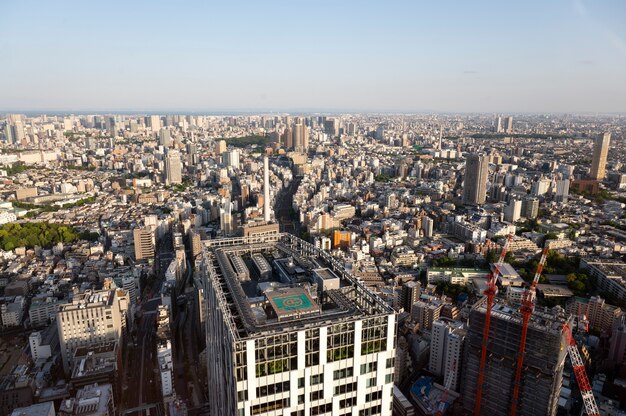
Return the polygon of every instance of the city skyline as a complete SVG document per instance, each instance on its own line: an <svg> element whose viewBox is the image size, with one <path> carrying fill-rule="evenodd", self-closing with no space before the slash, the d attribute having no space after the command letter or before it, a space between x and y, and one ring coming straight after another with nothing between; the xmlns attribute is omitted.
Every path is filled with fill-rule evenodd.
<svg viewBox="0 0 626 416"><path fill-rule="evenodd" d="M22 3L1 5L0 28L4 65L0 66L3 94L0 98L0 111L129 112L289 112L476 113L617 113L626 111L626 85L621 76L626 70L626 33L621 21L626 12L624 3L569 1L515 5L460 3L448 8L438 5L417 5L400 2L390 5L344 3L313 8L302 5L213 2L207 5L191 3L175 9L163 1L97 10L69 1L34 8Z"/></svg>

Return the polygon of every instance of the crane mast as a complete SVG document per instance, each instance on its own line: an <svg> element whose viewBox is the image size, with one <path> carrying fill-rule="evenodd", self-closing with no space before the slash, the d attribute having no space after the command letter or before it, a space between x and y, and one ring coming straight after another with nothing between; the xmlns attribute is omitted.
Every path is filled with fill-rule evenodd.
<svg viewBox="0 0 626 416"><path fill-rule="evenodd" d="M513 235L509 234L501 252L498 261L495 266L494 271L489 274L487 280L487 287L484 293L487 298L486 312L483 333L481 355L475 400L474 413L476 415L480 415L481 403L487 352L487 347L489 335L491 314L493 304L493 300L497 292L496 283L498 276L500 272L500 268L505 259L508 248L512 239Z"/></svg>
<svg viewBox="0 0 626 416"><path fill-rule="evenodd" d="M528 325L532 314L534 310L534 299L536 292L536 288L544 266L546 262L547 256L549 249L549 244L546 243L539 262L532 282L529 288L524 292L520 308L520 312L522 317L522 326L519 349L517 359L512 402L510 412L510 416L516 416L519 398L521 375L524 362L525 349L528 330Z"/></svg>
<svg viewBox="0 0 626 416"><path fill-rule="evenodd" d="M575 375L583 400L586 414L589 416L600 416L600 413L594 398L590 382L589 382L583 361L578 350L575 340L572 334L570 325L567 323L562 326L562 330L567 344L567 351L570 358Z"/></svg>

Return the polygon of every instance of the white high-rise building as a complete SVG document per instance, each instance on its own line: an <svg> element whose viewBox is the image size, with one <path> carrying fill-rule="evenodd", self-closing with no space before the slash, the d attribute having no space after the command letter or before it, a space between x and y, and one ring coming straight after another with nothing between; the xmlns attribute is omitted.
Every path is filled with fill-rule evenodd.
<svg viewBox="0 0 626 416"><path fill-rule="evenodd" d="M422 220L422 228L424 232L424 237L432 237L433 235L434 225L434 221L429 217L423 217Z"/></svg>
<svg viewBox="0 0 626 416"><path fill-rule="evenodd" d="M570 183L569 179L558 179L556 182L556 186L555 201L558 202L568 202L569 188Z"/></svg>
<svg viewBox="0 0 626 416"><path fill-rule="evenodd" d="M166 398L172 395L174 391L173 388L173 378L172 380L173 367L171 341L167 339L159 342L157 349L157 355L159 366L161 385L162 396Z"/></svg>
<svg viewBox="0 0 626 416"><path fill-rule="evenodd" d="M334 261L329 254L289 234L275 234L263 237L211 240L203 248L201 270L203 274L208 312L206 323L209 396L209 413L217 415L353 415L377 415L390 416L392 412L396 330L396 317L393 309ZM248 289L256 287L252 298L242 289L242 280L235 274L231 260L235 256L248 257L255 253L270 259L278 265L261 283L253 273L245 283ZM308 284L293 285L281 282L296 281L293 264L308 269L315 277L317 290ZM314 260L328 264L329 268L313 269Z"/></svg>
<svg viewBox="0 0 626 416"><path fill-rule="evenodd" d="M429 365L429 371L438 376L442 376L444 385L449 382L449 378L453 378L450 383L452 390L458 391L458 386L463 348L466 332L461 322L444 319L438 319L433 322L431 337L431 343Z"/></svg>
<svg viewBox="0 0 626 416"><path fill-rule="evenodd" d="M57 314L57 322L61 352L64 368L66 372L70 371L72 358L76 348L114 341L119 341L123 334L125 323L122 318L126 312L126 293L120 289L95 291L88 290L81 294L75 295L71 303L61 305ZM124 298L124 302L120 302L120 298Z"/></svg>
<svg viewBox="0 0 626 416"><path fill-rule="evenodd" d="M182 166L180 153L177 151L168 151L165 161L166 177L166 184L178 184L182 183Z"/></svg>
<svg viewBox="0 0 626 416"><path fill-rule="evenodd" d="M264 219L267 224L270 220L270 198L269 175L269 160L266 155L264 158Z"/></svg>
<svg viewBox="0 0 626 416"><path fill-rule="evenodd" d="M521 200L512 199L505 208L504 213L504 217L505 221L512 222L516 222L521 218L522 204Z"/></svg>
<svg viewBox="0 0 626 416"><path fill-rule="evenodd" d="M531 188L531 195L535 196L539 196L543 195L547 193L551 183L550 179L543 177L532 183Z"/></svg>

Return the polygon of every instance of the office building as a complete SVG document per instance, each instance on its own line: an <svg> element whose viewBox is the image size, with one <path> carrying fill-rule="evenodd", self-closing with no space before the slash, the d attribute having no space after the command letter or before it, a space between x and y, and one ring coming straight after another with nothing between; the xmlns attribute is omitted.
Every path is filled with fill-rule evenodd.
<svg viewBox="0 0 626 416"><path fill-rule="evenodd" d="M401 289L400 302L400 306L407 312L411 312L412 307L419 299L421 292L421 286L419 281L410 281L403 284Z"/></svg>
<svg viewBox="0 0 626 416"><path fill-rule="evenodd" d="M502 133L503 131L502 118L501 116L497 116L495 122L495 129L496 133Z"/></svg>
<svg viewBox="0 0 626 416"><path fill-rule="evenodd" d="M569 189L569 179L557 179L556 184L556 191L554 201L559 202L565 203L568 201Z"/></svg>
<svg viewBox="0 0 626 416"><path fill-rule="evenodd" d="M477 205L484 204L486 199L488 173L489 169L489 157L484 155L474 154L469 154L466 159L465 177L463 191L463 204Z"/></svg>
<svg viewBox="0 0 626 416"><path fill-rule="evenodd" d="M168 151L165 161L166 179L166 184L169 185L174 184L178 184L182 183L182 167L181 156L178 151Z"/></svg>
<svg viewBox="0 0 626 416"><path fill-rule="evenodd" d="M598 291L611 293L618 301L618 306L626 307L626 263L616 260L588 259L582 258L580 264L580 268L586 271L589 276L596 279Z"/></svg>
<svg viewBox="0 0 626 416"><path fill-rule="evenodd" d="M601 136L596 138L593 148L593 153L591 169L590 175L592 179L601 181L605 178L606 174L606 165L611 135L610 133L606 133Z"/></svg>
<svg viewBox="0 0 626 416"><path fill-rule="evenodd" d="M159 145L160 145L166 148L170 146L171 144L171 139L170 130L166 128L163 128L159 130Z"/></svg>
<svg viewBox="0 0 626 416"><path fill-rule="evenodd" d="M264 219L266 223L270 223L269 222L271 218L270 205L270 193L269 170L269 160L266 155L264 158L264 183L263 187L264 195Z"/></svg>
<svg viewBox="0 0 626 416"><path fill-rule="evenodd" d="M371 292L327 253L289 234L276 234L271 236L205 241L201 271L204 275L207 310L207 346L209 397L209 413L217 415L253 415L265 413L292 415L351 414L370 414L391 415L392 409L396 324L394 311L380 298ZM239 280L232 266L232 258L239 256L246 259L258 253L273 264L271 276L262 282L251 273L250 280ZM314 286L301 273L306 270L318 277Z"/></svg>
<svg viewBox="0 0 626 416"><path fill-rule="evenodd" d="M148 125L154 133L158 132L161 128L161 120L160 116L156 115L152 115L147 118L148 124Z"/></svg>
<svg viewBox="0 0 626 416"><path fill-rule="evenodd" d="M116 416L116 410L114 401L112 384L106 384L95 384L86 386L78 390L73 398L63 400L60 406L58 416Z"/></svg>
<svg viewBox="0 0 626 416"><path fill-rule="evenodd" d="M513 118L512 116L508 116L505 120L504 127L504 131L507 133L512 133L513 131Z"/></svg>
<svg viewBox="0 0 626 416"><path fill-rule="evenodd" d="M120 289L115 290L89 291L74 296L71 303L60 306L57 316L57 324L64 369L68 373L72 366L72 360L75 350L79 347L91 346L108 342L118 342L122 336L125 329L124 317L127 306L121 300L117 293L120 292L121 297L125 297L125 293Z"/></svg>
<svg viewBox="0 0 626 416"><path fill-rule="evenodd" d="M515 199L511 199L505 208L504 213L504 217L505 221L511 222L515 222L519 220L521 216L522 208L522 201Z"/></svg>
<svg viewBox="0 0 626 416"><path fill-rule="evenodd" d="M143 228L136 228L133 230L135 257L136 260L153 259L155 254L155 238L154 233L148 226Z"/></svg>
<svg viewBox="0 0 626 416"><path fill-rule="evenodd" d="M433 235L434 225L434 221L429 217L426 216L422 218L422 229L424 233L424 237L432 237Z"/></svg>
<svg viewBox="0 0 626 416"><path fill-rule="evenodd" d="M294 146L293 133L290 127L286 127L281 136L281 142L284 148L288 150L292 150Z"/></svg>
<svg viewBox="0 0 626 416"><path fill-rule="evenodd" d="M46 402L34 404L26 407L22 407L14 409L10 416L54 416L56 415L54 406L54 402Z"/></svg>
<svg viewBox="0 0 626 416"><path fill-rule="evenodd" d="M438 377L442 377L443 385L450 385L452 390L458 391L459 378L462 365L462 354L466 335L466 331L461 322L451 320L443 318L434 321L432 325L429 365L429 371Z"/></svg>
<svg viewBox="0 0 626 416"><path fill-rule="evenodd" d="M622 367L626 366L626 316L622 316L616 323L613 329L609 344L609 353L608 360L611 364Z"/></svg>
<svg viewBox="0 0 626 416"><path fill-rule="evenodd" d="M530 320L526 345L526 351L519 395L518 415L555 415L557 411L560 391L562 385L564 364L566 359L567 349L563 348L562 325L568 321L568 316L559 308L552 309L536 308ZM481 402L481 414L492 415L508 415L511 406L522 321L518 309L496 302L493 307L490 326L490 332L484 376L483 395ZM463 408L469 412L474 410L481 352L486 306L486 302L481 302L470 311L468 332L467 332L460 389Z"/></svg>
<svg viewBox="0 0 626 416"><path fill-rule="evenodd" d="M599 296L593 296L589 298L574 297L568 301L565 308L566 312L577 317L586 317L588 324L589 330L603 333L609 335L616 323L620 320L624 313L620 308L606 303L604 299Z"/></svg>
<svg viewBox="0 0 626 416"><path fill-rule="evenodd" d="M528 219L533 219L537 217L539 208L539 200L536 198L530 197L526 197L522 199L521 216Z"/></svg>

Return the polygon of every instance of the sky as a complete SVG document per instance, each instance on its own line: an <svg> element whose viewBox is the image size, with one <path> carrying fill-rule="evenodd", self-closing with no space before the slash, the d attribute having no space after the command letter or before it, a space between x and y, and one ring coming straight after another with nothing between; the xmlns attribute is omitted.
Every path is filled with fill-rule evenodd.
<svg viewBox="0 0 626 416"><path fill-rule="evenodd" d="M196 1L21 1L0 0L0 111L202 111L434 112L542 113L547 112L589 113L626 112L626 0L458 1L271 1L216 0Z"/></svg>

